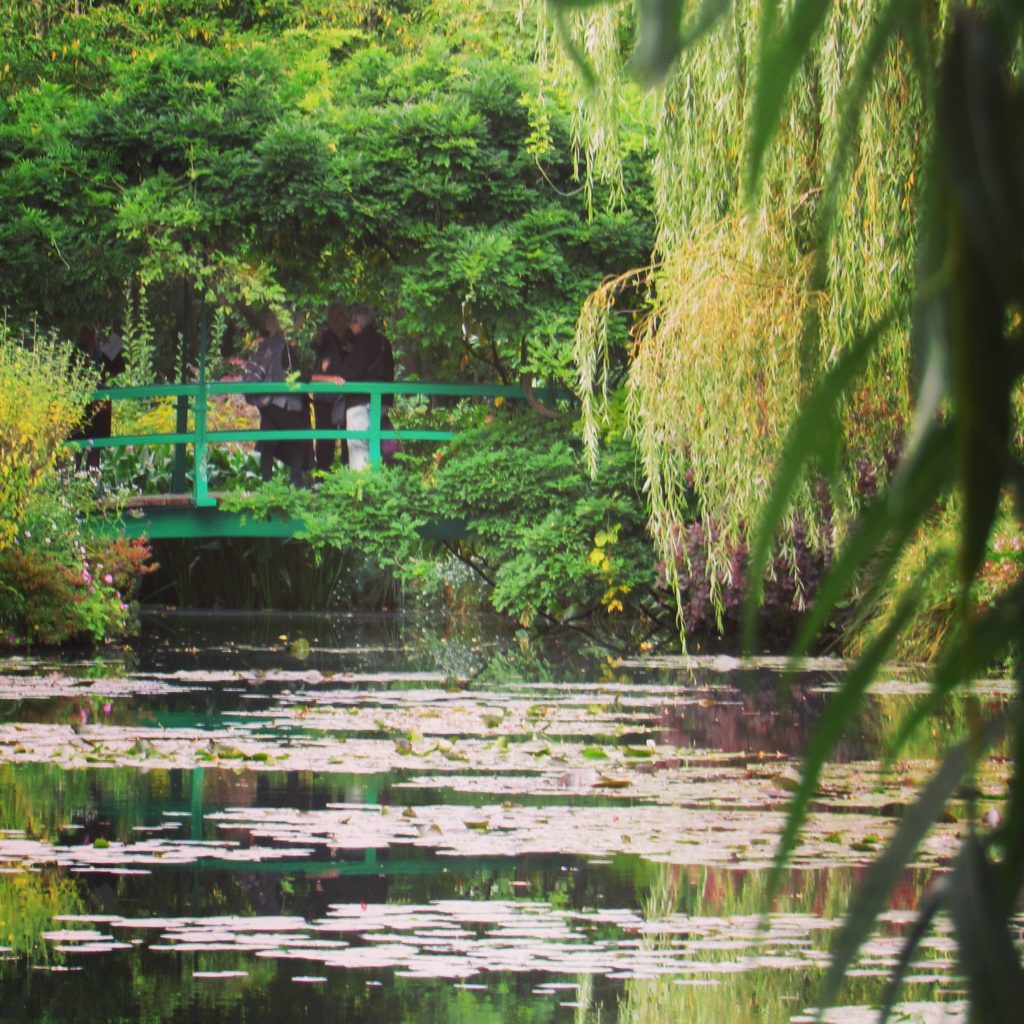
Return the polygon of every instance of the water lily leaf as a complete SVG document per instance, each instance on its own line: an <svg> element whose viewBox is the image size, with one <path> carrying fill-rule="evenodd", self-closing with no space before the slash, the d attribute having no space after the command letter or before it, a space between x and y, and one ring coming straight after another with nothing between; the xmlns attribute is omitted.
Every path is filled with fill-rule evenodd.
<svg viewBox="0 0 1024 1024"><path fill-rule="evenodd" d="M772 777L773 785L778 789L788 792L796 792L800 787L801 781L799 777L794 774L785 773L781 773Z"/></svg>
<svg viewBox="0 0 1024 1024"><path fill-rule="evenodd" d="M640 746L628 745L620 748L625 753L627 757L638 758L648 758L654 756L656 752L656 747Z"/></svg>
<svg viewBox="0 0 1024 1024"><path fill-rule="evenodd" d="M582 757L589 759L607 759L608 755L603 747L595 746L591 746L582 749L580 752Z"/></svg>
<svg viewBox="0 0 1024 1024"><path fill-rule="evenodd" d="M304 660L308 659L311 653L311 646L308 640L304 638L300 638L289 644L289 653L294 657L300 660Z"/></svg>

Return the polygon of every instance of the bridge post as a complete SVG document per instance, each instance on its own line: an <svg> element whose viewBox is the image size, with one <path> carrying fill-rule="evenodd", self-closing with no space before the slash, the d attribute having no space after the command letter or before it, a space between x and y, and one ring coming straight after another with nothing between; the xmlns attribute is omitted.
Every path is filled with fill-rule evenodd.
<svg viewBox="0 0 1024 1024"><path fill-rule="evenodd" d="M369 418L369 456L370 466L377 468L382 464L381 444L382 396L379 386L371 383Z"/></svg>
<svg viewBox="0 0 1024 1024"><path fill-rule="evenodd" d="M197 508L216 506L216 501L209 496L208 487L207 445L206 439L208 398L207 387L207 362L209 335L208 307L205 301L200 304L199 317L199 386L196 398L195 413L195 427L193 485L194 502Z"/></svg>
<svg viewBox="0 0 1024 1024"><path fill-rule="evenodd" d="M172 476L172 492L180 494L186 492L186 480L185 443L179 443L174 445L174 458ZM182 394L176 398L176 432L181 435L188 431L188 407L189 401L187 395ZM187 364L187 342L182 335L179 357L178 376L181 384L186 384Z"/></svg>

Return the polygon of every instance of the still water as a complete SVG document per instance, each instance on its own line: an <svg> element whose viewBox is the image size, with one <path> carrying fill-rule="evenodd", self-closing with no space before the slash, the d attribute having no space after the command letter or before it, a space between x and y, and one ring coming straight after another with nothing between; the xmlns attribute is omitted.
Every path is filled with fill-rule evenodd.
<svg viewBox="0 0 1024 1024"><path fill-rule="evenodd" d="M168 613L147 617L138 643L86 659L15 657L0 663L0 1022L557 1022L783 1022L807 1020L836 926L860 875L958 723L955 707L889 772L876 759L915 681L900 675L882 685L827 774L783 892L762 931L766 877L800 751L843 665L813 661L787 692L771 658L744 670L730 657L623 660L569 641L533 642L483 622L431 623L407 618L195 616ZM849 983L835 1021L868 1021L919 895L951 854L961 823L937 823ZM914 963L900 1009L910 1021L964 1019L949 928L940 922ZM994 794L1000 779L980 780Z"/></svg>

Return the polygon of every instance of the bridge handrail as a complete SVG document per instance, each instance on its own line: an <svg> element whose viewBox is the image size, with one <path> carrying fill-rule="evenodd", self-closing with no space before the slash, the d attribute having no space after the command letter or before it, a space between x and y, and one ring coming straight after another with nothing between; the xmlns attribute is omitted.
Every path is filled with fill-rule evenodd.
<svg viewBox="0 0 1024 1024"><path fill-rule="evenodd" d="M370 464L375 467L381 463L381 441L391 439L445 441L455 437L455 431L434 429L414 430L381 430L384 395L420 395L430 397L501 398L526 401L528 395L522 385L486 384L410 381L382 382L354 381L339 385L335 383L295 381L268 383L252 383L235 380L205 382L110 387L95 391L91 397L97 401L147 400L169 397L190 400L193 407L193 430L181 429L188 422L179 416L178 429L172 432L79 439L68 442L73 446L103 448L168 445L194 446L193 499L197 507L212 507L217 501L209 495L206 452L209 443L237 443L258 441L336 439L368 439ZM209 430L207 422L207 401L210 396L262 394L348 394L368 394L370 398L370 424L367 430L330 429L274 430L247 429L237 430ZM539 388L536 393L543 398L564 397L568 394L556 389Z"/></svg>

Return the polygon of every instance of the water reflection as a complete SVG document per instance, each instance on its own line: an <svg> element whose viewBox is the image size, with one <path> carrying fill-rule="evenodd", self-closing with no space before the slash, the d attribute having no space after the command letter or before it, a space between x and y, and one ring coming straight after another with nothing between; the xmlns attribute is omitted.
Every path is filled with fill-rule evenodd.
<svg viewBox="0 0 1024 1024"><path fill-rule="evenodd" d="M0 898L8 958L0 962L1 1021L453 1021L788 1021L810 1007L832 935L854 884L935 751L923 741L898 776L881 772L876 758L903 706L899 692L880 695L842 747L843 764L825 777L805 838L767 934L758 931L767 868L801 748L842 666L822 663L782 695L772 665L741 674L729 659L628 665L578 645L539 645L480 622L426 623L398 619L157 616L138 645L94 663L13 658L0 672ZM854 1008L876 1001L911 907L956 840L957 823L940 824L900 889L885 929L867 949L844 999ZM948 936L940 931L912 975L912 996L933 1004L955 997ZM963 717L953 705L940 728L955 734Z"/></svg>

